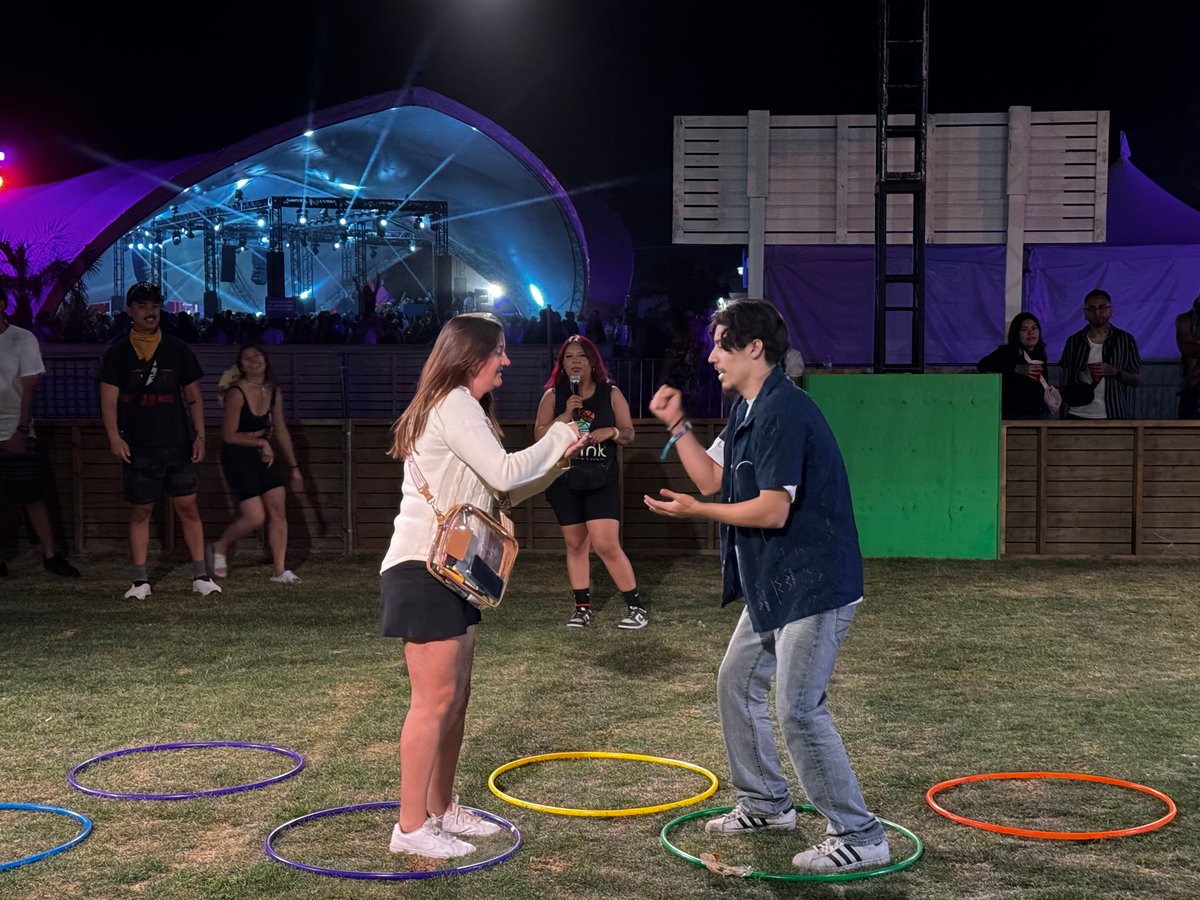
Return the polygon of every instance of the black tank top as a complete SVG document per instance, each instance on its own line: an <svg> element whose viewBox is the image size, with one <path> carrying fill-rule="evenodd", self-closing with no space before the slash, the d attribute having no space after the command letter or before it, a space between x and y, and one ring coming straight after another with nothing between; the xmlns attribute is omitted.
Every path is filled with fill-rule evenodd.
<svg viewBox="0 0 1200 900"><path fill-rule="evenodd" d="M612 407L611 395L612 383L598 383L590 398L584 398L582 408L583 418L589 419L590 431L616 427L615 414ZM583 449L579 456L579 460L596 459L602 461L608 459L615 465L615 441L608 440ZM568 379L561 378L555 388L555 403L554 414L556 418L565 412L567 400L572 393Z"/></svg>
<svg viewBox="0 0 1200 900"><path fill-rule="evenodd" d="M276 396L273 386L270 395L270 402L267 413L263 415L254 415L251 410L249 398L239 384L234 386L243 396L243 405L240 412L237 432L242 433L250 433L262 431L268 436L271 428L271 414Z"/></svg>

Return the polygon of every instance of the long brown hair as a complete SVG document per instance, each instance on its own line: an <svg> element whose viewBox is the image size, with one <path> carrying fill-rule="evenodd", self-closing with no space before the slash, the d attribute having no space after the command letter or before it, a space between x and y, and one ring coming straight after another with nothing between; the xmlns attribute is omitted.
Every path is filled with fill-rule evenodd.
<svg viewBox="0 0 1200 900"><path fill-rule="evenodd" d="M466 384L498 347L503 337L503 328L498 319L487 313L468 313L451 318L442 328L421 373L413 400L392 427L394 441L388 455L398 459L405 459L411 454L417 440L425 430L430 413L451 391ZM502 434L493 411L492 397L490 391L479 401L498 436Z"/></svg>

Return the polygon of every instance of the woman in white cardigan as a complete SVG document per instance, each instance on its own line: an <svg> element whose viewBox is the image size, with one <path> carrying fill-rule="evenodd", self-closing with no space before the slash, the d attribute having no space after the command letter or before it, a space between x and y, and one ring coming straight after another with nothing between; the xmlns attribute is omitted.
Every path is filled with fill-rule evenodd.
<svg viewBox="0 0 1200 900"><path fill-rule="evenodd" d="M432 508L417 491L407 459L415 460L441 510L466 502L494 512L500 493L508 493L514 503L543 490L562 471L558 466L588 442L573 424L557 423L530 448L511 454L504 450L492 408L492 391L501 385L503 368L509 364L501 322L486 313L456 316L444 325L422 370L413 401L395 424L391 456L406 461L401 504L390 546L381 566L380 634L403 639L412 697L400 736L400 810L390 843L390 850L437 858L461 857L475 849L463 836L494 834L500 827L459 806L453 787L465 723L479 610L434 579L424 566L438 526Z"/></svg>

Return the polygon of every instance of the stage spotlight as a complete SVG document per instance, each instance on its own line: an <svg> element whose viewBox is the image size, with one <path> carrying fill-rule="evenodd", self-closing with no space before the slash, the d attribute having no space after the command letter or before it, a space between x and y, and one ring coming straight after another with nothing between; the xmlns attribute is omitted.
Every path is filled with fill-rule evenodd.
<svg viewBox="0 0 1200 900"><path fill-rule="evenodd" d="M340 250L341 246L341 242L339 241L335 241L333 245L333 249L338 250Z"/></svg>
<svg viewBox="0 0 1200 900"><path fill-rule="evenodd" d="M180 245L182 241L182 235L177 230L172 236L172 244L176 246Z"/></svg>
<svg viewBox="0 0 1200 900"><path fill-rule="evenodd" d="M307 217L302 211L298 218L298 224L303 225L307 225L308 221Z"/></svg>
<svg viewBox="0 0 1200 900"><path fill-rule="evenodd" d="M338 218L338 224L344 227L348 224L347 219L344 215Z"/></svg>
<svg viewBox="0 0 1200 900"><path fill-rule="evenodd" d="M319 254L320 250L320 244L314 241L311 246L311 248L313 255Z"/></svg>
<svg viewBox="0 0 1200 900"><path fill-rule="evenodd" d="M224 220L223 221L223 216L217 216L214 226L214 231L219 233L222 229Z"/></svg>
<svg viewBox="0 0 1200 900"><path fill-rule="evenodd" d="M380 217L378 224L380 229L385 229L388 225L388 221L386 217Z"/></svg>
<svg viewBox="0 0 1200 900"><path fill-rule="evenodd" d="M184 236L189 239L195 238L194 230L189 226L185 231Z"/></svg>
<svg viewBox="0 0 1200 900"><path fill-rule="evenodd" d="M532 297L539 308L544 307L545 303L543 295L541 291L536 284L531 283L529 286L529 291Z"/></svg>
<svg viewBox="0 0 1200 900"><path fill-rule="evenodd" d="M245 237L240 237L237 246L239 252L246 250L246 241Z"/></svg>
<svg viewBox="0 0 1200 900"><path fill-rule="evenodd" d="M418 229L424 229L426 226L425 220L423 216L417 216L415 219L415 224Z"/></svg>
<svg viewBox="0 0 1200 900"><path fill-rule="evenodd" d="M409 246L409 252L414 254L417 250L416 242L410 241Z"/></svg>
<svg viewBox="0 0 1200 900"><path fill-rule="evenodd" d="M260 217L256 220L256 224L258 228L263 228L266 224L266 220L264 217Z"/></svg>
<svg viewBox="0 0 1200 900"><path fill-rule="evenodd" d="M270 239L268 235L263 235L260 239L260 243L265 246L270 244Z"/></svg>

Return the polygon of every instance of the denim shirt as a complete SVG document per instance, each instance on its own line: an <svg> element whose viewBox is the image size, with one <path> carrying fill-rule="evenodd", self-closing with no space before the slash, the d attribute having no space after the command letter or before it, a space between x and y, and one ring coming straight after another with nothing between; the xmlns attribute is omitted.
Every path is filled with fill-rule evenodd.
<svg viewBox="0 0 1200 900"><path fill-rule="evenodd" d="M835 438L815 402L777 367L764 383L748 414L746 400L739 398L722 433L724 444L722 499L728 503L743 502L757 497L760 490L798 486L785 526L778 529L720 526L723 568L722 606L744 597L752 625L758 634L773 630L799 619L852 603L863 596L863 569L847 474Z"/></svg>

